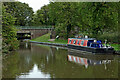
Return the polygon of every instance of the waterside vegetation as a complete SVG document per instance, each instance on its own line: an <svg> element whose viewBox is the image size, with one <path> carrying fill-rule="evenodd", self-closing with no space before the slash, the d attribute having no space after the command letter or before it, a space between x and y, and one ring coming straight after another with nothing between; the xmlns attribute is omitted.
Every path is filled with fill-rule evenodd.
<svg viewBox="0 0 120 80"><path fill-rule="evenodd" d="M15 19L12 15L6 12L5 6L3 6L2 9L2 39L3 37L2 44L2 52L5 53L9 53L9 51L12 51L18 49L19 43L19 42L16 37L17 36L16 32L18 31L14 28Z"/></svg>

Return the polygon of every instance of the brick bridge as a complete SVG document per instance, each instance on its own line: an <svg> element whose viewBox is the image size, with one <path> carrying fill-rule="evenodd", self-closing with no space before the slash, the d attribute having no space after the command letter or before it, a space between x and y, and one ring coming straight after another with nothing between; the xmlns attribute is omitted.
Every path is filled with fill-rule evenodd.
<svg viewBox="0 0 120 80"><path fill-rule="evenodd" d="M20 39L32 39L43 35L49 33L53 33L51 32L55 29L51 27L27 27L23 26L21 27L16 27L20 30L18 31L17 32L17 38Z"/></svg>

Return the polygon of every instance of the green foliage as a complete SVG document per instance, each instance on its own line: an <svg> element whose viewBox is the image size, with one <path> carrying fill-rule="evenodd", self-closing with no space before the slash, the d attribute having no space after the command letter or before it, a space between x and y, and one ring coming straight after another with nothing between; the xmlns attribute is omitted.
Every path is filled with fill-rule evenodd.
<svg viewBox="0 0 120 80"><path fill-rule="evenodd" d="M50 22L49 19L48 13L49 9L49 5L46 5L41 8L42 9L37 10L37 11L34 15L33 17L32 24L34 26L46 25L50 25L51 20Z"/></svg>
<svg viewBox="0 0 120 80"><path fill-rule="evenodd" d="M10 14L6 12L5 8L3 5L2 12L2 30L3 44L2 42L3 46L2 44L3 52L7 52L12 50L16 50L17 49L19 44L18 43L16 36L16 30L13 26L15 22L15 18L13 18Z"/></svg>
<svg viewBox="0 0 120 80"><path fill-rule="evenodd" d="M49 13L51 20L52 21L56 21L54 22L55 24L56 29L57 27L56 31L58 35L59 33L60 37L67 38L69 37L69 34L72 28L72 27L76 26L74 20L76 15L74 14L75 12L75 8L77 7L73 6L76 4L72 3L74 4L70 3L51 3L50 6L50 13L49 11L50 15ZM57 32L58 31L60 32ZM63 33L65 34L62 34Z"/></svg>
<svg viewBox="0 0 120 80"><path fill-rule="evenodd" d="M120 44L111 44L112 48L113 46L116 51L120 51Z"/></svg>
<svg viewBox="0 0 120 80"><path fill-rule="evenodd" d="M98 38L100 39L100 35L104 35L105 32L111 33L117 30L119 31L120 29L118 27L118 16L119 6L120 8L119 3L111 3L107 2L95 3L96 2L91 3L87 2L88 3L84 3L82 2L78 3L62 2L64 3L56 2L51 2L49 6L49 16L51 20L55 25L55 30L58 36L59 35L61 36L59 37L67 38L75 35L78 34L89 35L87 36ZM112 36L111 38L113 38Z"/></svg>
<svg viewBox="0 0 120 80"><path fill-rule="evenodd" d="M32 18L33 14L33 9L31 7L30 8L28 4L19 2L4 2L5 3L3 3L5 7L6 5L6 12L11 14L12 16L16 18L15 25L25 26L26 25L31 25Z"/></svg>
<svg viewBox="0 0 120 80"><path fill-rule="evenodd" d="M108 42L113 43L120 43L120 35L119 37L120 33L114 32L108 33L110 32L108 32L104 33L104 34L99 36L98 39L100 39L104 41L105 41L106 38L108 41Z"/></svg>

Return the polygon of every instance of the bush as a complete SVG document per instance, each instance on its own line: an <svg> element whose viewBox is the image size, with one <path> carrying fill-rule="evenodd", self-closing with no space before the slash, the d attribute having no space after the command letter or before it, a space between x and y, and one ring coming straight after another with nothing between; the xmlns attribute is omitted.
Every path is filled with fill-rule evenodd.
<svg viewBox="0 0 120 80"><path fill-rule="evenodd" d="M104 34L99 36L98 39L105 41L103 40L107 39L109 41L107 42L116 43L120 43L120 35L119 37L120 33L116 32L113 32L109 33L105 32Z"/></svg>
<svg viewBox="0 0 120 80"><path fill-rule="evenodd" d="M6 53L10 52L8 51L16 50L18 48L19 44L19 43L16 37L17 36L17 32L16 34L17 30L13 27L15 26L13 26L15 22L15 18L14 18L8 13L6 11L4 7L3 5L3 7L2 10L3 8L2 13L2 38L3 36L2 48L3 50L2 51Z"/></svg>

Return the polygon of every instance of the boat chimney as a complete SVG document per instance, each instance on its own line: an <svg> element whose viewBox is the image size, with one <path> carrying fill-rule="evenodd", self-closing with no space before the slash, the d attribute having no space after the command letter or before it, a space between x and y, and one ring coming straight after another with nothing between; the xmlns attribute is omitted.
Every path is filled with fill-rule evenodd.
<svg viewBox="0 0 120 80"><path fill-rule="evenodd" d="M94 40L94 42L97 42L97 40Z"/></svg>
<svg viewBox="0 0 120 80"><path fill-rule="evenodd" d="M87 34L86 36L85 34L85 38L88 38Z"/></svg>

